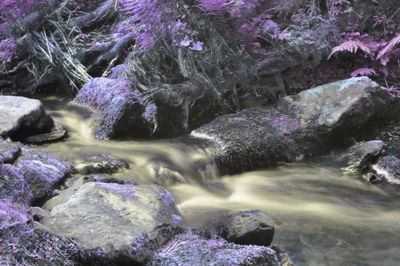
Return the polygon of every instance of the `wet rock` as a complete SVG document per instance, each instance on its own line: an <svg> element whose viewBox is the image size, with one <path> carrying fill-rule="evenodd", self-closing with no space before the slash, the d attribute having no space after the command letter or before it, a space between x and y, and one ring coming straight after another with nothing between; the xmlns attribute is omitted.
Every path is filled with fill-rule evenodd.
<svg viewBox="0 0 400 266"><path fill-rule="evenodd" d="M57 233L66 237L72 237L87 248L100 248L109 254L129 249L139 235L146 235L148 239L162 245L178 230L182 219L174 201L168 191L155 185L143 185L123 184L96 182L87 182L80 186L78 190L65 202L52 208L49 217L44 218L41 223Z"/></svg>
<svg viewBox="0 0 400 266"><path fill-rule="evenodd" d="M86 175L93 174L111 174L115 173L120 172L129 168L128 162L122 159L118 158L105 154L101 154L99 155L93 156L82 162L76 163L75 170L80 174Z"/></svg>
<svg viewBox="0 0 400 266"><path fill-rule="evenodd" d="M267 215L259 210L242 210L238 211L233 211L226 215L221 217L214 222L213 221L212 231L216 233L228 241L238 244L247 245L269 246L272 242L274 233L274 228L272 219Z"/></svg>
<svg viewBox="0 0 400 266"><path fill-rule="evenodd" d="M36 134L50 131L54 123L52 119L46 114L42 103L38 100L17 96L0 96L0 135L3 137L9 137L12 139L21 139Z"/></svg>
<svg viewBox="0 0 400 266"><path fill-rule="evenodd" d="M15 143L8 141L7 141L3 140L5 141L0 141L0 163L6 163L11 164L16 160L20 153L20 149L18 145Z"/></svg>
<svg viewBox="0 0 400 266"><path fill-rule="evenodd" d="M24 178L32 191L32 201L45 197L51 194L54 187L71 173L71 166L68 164L59 160L52 155L34 148L29 148L25 146L21 146L22 155L17 160L15 163L15 168Z"/></svg>
<svg viewBox="0 0 400 266"><path fill-rule="evenodd" d="M31 136L24 139L23 142L26 144L34 144L39 145L47 143L55 142L63 139L67 137L67 131L60 124L56 123L49 133L44 133Z"/></svg>
<svg viewBox="0 0 400 266"><path fill-rule="evenodd" d="M347 173L352 173L357 174L361 173L369 168L370 164L374 162L378 158L382 152L385 146L384 142L380 140L372 140L374 141L361 142L354 145L347 150L341 159L345 162L347 166L341 170Z"/></svg>
<svg viewBox="0 0 400 266"><path fill-rule="evenodd" d="M381 182L382 181L392 184L400 185L400 159L394 156L385 156L378 159L377 163L372 166L372 168L376 173Z"/></svg>
<svg viewBox="0 0 400 266"><path fill-rule="evenodd" d="M275 165L279 162L293 161L308 157L325 152L336 143L341 142L355 134L358 129L373 121L380 121L391 117L394 99L389 92L367 77L358 77L331 83L307 90L293 96L284 97L274 106L266 108L257 108L244 110L235 114L221 116L193 131L190 135L206 148L211 156L216 162L222 173L233 173L256 168Z"/></svg>
<svg viewBox="0 0 400 266"><path fill-rule="evenodd" d="M77 103L91 106L99 112L96 122L95 131L95 137L99 139L104 139L141 136L149 135L148 130L148 126L142 116L142 112L146 111L139 93L132 90L132 83L125 79L95 78L85 84L73 101Z"/></svg>
<svg viewBox="0 0 400 266"><path fill-rule="evenodd" d="M184 234L178 235L164 247L158 251L158 253L150 264L151 265L216 265L280 265L277 254L274 250L267 247L259 246L247 246L230 243L223 239L216 236L212 237L204 235L198 235L189 231Z"/></svg>

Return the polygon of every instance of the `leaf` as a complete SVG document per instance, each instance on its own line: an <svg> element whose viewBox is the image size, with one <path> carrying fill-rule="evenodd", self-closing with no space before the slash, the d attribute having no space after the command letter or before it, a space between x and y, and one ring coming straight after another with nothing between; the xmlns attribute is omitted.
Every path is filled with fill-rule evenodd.
<svg viewBox="0 0 400 266"><path fill-rule="evenodd" d="M351 73L351 76L354 77L359 76L357 75L366 76L377 75L376 71L374 69L368 68L361 68L357 69Z"/></svg>
<svg viewBox="0 0 400 266"><path fill-rule="evenodd" d="M400 34L399 34L390 41L379 53L377 57L377 59L381 59L381 63L384 65L386 65L387 64L389 60L387 56L385 59L385 56L393 50L394 46L400 43Z"/></svg>
<svg viewBox="0 0 400 266"><path fill-rule="evenodd" d="M334 54L339 52L348 51L346 52L356 53L358 50L359 49L365 52L367 55L371 55L371 52L367 45L366 46L363 42L356 40L349 40L333 48L331 53L328 57L328 59Z"/></svg>

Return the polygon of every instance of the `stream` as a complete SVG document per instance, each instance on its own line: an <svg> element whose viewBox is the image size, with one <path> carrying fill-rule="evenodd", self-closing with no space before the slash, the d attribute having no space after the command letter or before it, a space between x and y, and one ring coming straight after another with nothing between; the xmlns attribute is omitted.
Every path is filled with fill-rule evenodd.
<svg viewBox="0 0 400 266"><path fill-rule="evenodd" d="M188 183L171 185L167 187L173 196L186 224L192 227L201 227L217 215L231 210L246 209L259 209L270 215L275 222L275 234L273 243L286 249L296 265L399 265L400 257L400 190L367 184L361 177L343 175L338 167L323 159L283 165L275 168L242 173L231 176L220 176L214 164L201 149L184 145L175 140L145 141L99 141L92 137L92 120L89 113L80 108L68 105L66 101L58 100L54 97L42 99L48 113L68 130L69 136L63 141L40 146L45 150L55 153L62 159L73 162L79 161L94 155L106 153L125 160L131 165L130 169L114 176L144 183L153 183L155 179L146 166L151 160L161 160L180 172Z"/></svg>

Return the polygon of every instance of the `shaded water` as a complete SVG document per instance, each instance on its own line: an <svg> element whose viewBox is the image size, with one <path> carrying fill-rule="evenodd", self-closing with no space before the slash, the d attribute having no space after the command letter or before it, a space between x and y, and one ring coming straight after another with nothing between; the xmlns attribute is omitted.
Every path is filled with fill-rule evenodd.
<svg viewBox="0 0 400 266"><path fill-rule="evenodd" d="M131 169L116 176L144 183L151 183L156 180L146 166L151 160L161 160L182 173L186 178L188 183L169 186L168 189L173 195L186 223L193 227L200 227L217 215L230 210L243 209L260 209L271 215L275 222L276 231L273 243L284 247L297 265L400 265L400 194L399 190L369 185L358 177L341 175L339 170L323 162L312 162L285 165L272 169L249 172L233 176L219 177L215 167L202 150L187 146L171 141L98 141L93 139L89 115L81 109L69 106L54 99L48 99L45 103L49 113L69 130L69 138L62 142L44 145L44 149L57 153L61 157L72 161L81 160L93 155L105 153L127 160L131 165Z"/></svg>

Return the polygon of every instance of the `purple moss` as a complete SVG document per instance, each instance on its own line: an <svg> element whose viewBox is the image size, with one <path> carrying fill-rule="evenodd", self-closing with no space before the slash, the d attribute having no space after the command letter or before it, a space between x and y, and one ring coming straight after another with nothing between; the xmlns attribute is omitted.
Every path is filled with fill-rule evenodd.
<svg viewBox="0 0 400 266"><path fill-rule="evenodd" d="M135 186L130 184L126 185L122 185L113 183L106 183L96 182L95 186L96 186L104 190L110 191L114 193L116 193L124 197L126 197L136 200L139 198L135 195L134 196L134 191L131 189Z"/></svg>
<svg viewBox="0 0 400 266"><path fill-rule="evenodd" d="M22 175L33 191L33 200L40 198L50 193L55 185L71 173L72 169L70 165L57 159L52 155L35 149L22 146L21 149L23 154L18 158L15 168Z"/></svg>
<svg viewBox="0 0 400 266"><path fill-rule="evenodd" d="M175 225L181 225L182 223L182 217L178 215L172 214L172 219Z"/></svg>
<svg viewBox="0 0 400 266"><path fill-rule="evenodd" d="M166 246L159 250L153 260L151 265L237 265L279 265L276 253L275 251L267 247L257 246L247 246L230 243L216 236L211 237L207 236L200 236L189 231L184 234L179 235L169 242Z"/></svg>
<svg viewBox="0 0 400 266"><path fill-rule="evenodd" d="M138 131L143 130L141 116L144 110L144 106L141 98L138 92L132 90L133 84L126 79L94 78L86 84L83 87L75 98L75 102L90 105L100 112L100 116L97 121L97 125L95 131L95 137L99 139L107 139L119 136L119 135L138 134Z"/></svg>
<svg viewBox="0 0 400 266"><path fill-rule="evenodd" d="M287 134L292 132L296 130L300 127L300 121L286 117L283 116L277 119L272 122L273 126L282 133L285 134Z"/></svg>
<svg viewBox="0 0 400 266"><path fill-rule="evenodd" d="M175 205L174 201L170 193L166 190L162 193L160 193L158 199L162 201L164 205L168 206L172 204L173 205Z"/></svg>

